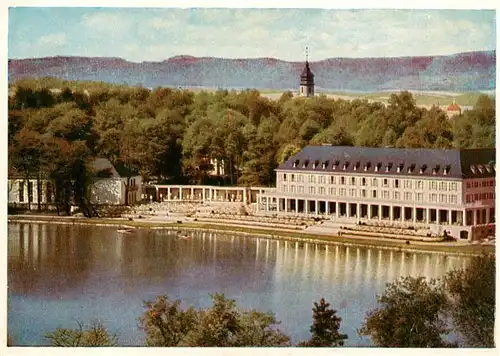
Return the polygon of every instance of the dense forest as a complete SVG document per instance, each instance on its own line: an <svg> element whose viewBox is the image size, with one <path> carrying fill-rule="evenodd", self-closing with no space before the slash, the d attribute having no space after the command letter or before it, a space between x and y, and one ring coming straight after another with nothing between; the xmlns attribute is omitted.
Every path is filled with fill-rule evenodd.
<svg viewBox="0 0 500 356"><path fill-rule="evenodd" d="M480 96L473 108L450 120L437 106L429 109L417 107L411 93L404 91L398 94L391 94L387 105L360 100L334 100L322 95L311 98L294 98L292 92L284 92L277 101L261 96L257 90L202 92L165 88L150 89L97 82L67 82L50 78L18 81L9 88L8 121L9 172L28 177L49 177L55 182L56 200L72 194L77 199L83 199L88 173L86 162L92 157L106 157L118 168L139 173L147 180L189 183L215 183L209 173L213 168L209 161L214 159L224 163L226 176L216 184L258 185L267 186L274 184L276 166L306 145L325 143L337 145L448 148L495 147L495 101L487 95Z"/></svg>

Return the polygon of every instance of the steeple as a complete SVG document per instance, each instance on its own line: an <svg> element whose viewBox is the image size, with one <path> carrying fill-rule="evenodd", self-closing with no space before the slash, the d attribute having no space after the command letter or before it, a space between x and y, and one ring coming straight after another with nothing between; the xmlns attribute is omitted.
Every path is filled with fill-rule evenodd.
<svg viewBox="0 0 500 356"><path fill-rule="evenodd" d="M308 47L306 47L306 57L305 66L300 76L300 78L299 95L308 97L310 96L314 96L314 75L310 69L308 59Z"/></svg>

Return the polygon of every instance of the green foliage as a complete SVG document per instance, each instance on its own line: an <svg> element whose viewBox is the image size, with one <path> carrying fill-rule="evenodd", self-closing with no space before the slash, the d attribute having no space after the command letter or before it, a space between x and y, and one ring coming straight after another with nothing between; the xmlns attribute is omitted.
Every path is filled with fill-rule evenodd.
<svg viewBox="0 0 500 356"><path fill-rule="evenodd" d="M161 296L156 298L153 302L148 301L144 303L146 310L140 319L140 328L146 332L146 346L169 347L174 346L178 346L184 338L187 333L195 326L198 316L197 311L192 308L183 311L180 307L180 301L170 301L167 296Z"/></svg>
<svg viewBox="0 0 500 356"><path fill-rule="evenodd" d="M321 298L320 303L314 302L313 313L313 323L310 329L312 336L310 340L300 343L299 346L310 347L336 347L344 345L344 340L348 339L347 335L339 333L341 318L336 315L336 310L331 308L329 303L326 302L324 298Z"/></svg>
<svg viewBox="0 0 500 356"><path fill-rule="evenodd" d="M82 324L78 322L78 329L57 328L55 331L47 333L45 337L49 340L50 346L63 347L93 347L116 346L118 341L116 334L110 334L109 332L101 322L94 321L85 329Z"/></svg>
<svg viewBox="0 0 500 356"><path fill-rule="evenodd" d="M452 271L446 276L445 281L450 298L450 309L455 328L465 341L466 346L473 347L494 347L495 305L495 273L496 267L495 256L490 256L474 257L469 266L465 269Z"/></svg>
<svg viewBox="0 0 500 356"><path fill-rule="evenodd" d="M440 108L423 109L416 105L423 95L415 96L408 92L390 93L386 106L365 99L380 99L380 93L355 100L330 99L323 95L310 98L294 98L292 92L286 92L277 100L270 100L255 90L231 91L224 90L195 92L166 88L157 88L151 91L145 88L94 82L76 82L50 78L31 79L26 78L11 85L9 101L9 153L16 153L20 131L32 132L40 142L53 141L43 147L54 146L55 138L62 146L69 146L78 141L84 142L88 150L86 157L107 157L117 167L140 173L145 179L156 178L161 181L202 183L210 181L213 167L210 162L215 160L224 165L225 176L220 179L227 184L254 185L271 185L275 180L274 168L308 144L353 145L375 147L399 147L460 148L495 147L495 100L485 95L469 95L467 100L476 100L474 108L449 120ZM34 159L33 166L38 167Z"/></svg>
<svg viewBox="0 0 500 356"><path fill-rule="evenodd" d="M495 274L496 264L494 255L484 255L473 258L467 268L451 271L441 280L432 280L428 281L422 277L417 278L407 277L388 285L383 295L377 297L380 307L368 313L359 333L371 337L376 346L391 347L453 347L457 346L476 347L494 347L495 305ZM450 343L444 339L453 329L463 341L459 343Z"/></svg>
<svg viewBox="0 0 500 356"><path fill-rule="evenodd" d="M145 303L146 310L140 319L140 325L146 334L146 346L176 346L209 347L265 346L290 346L289 338L276 328L278 323L275 319L273 314L254 311L244 311L237 308L235 301L225 298L223 294L214 294L212 298L213 304L212 308L195 310L191 307L185 310L180 309L180 301L170 301L167 296L158 297L155 301Z"/></svg>
<svg viewBox="0 0 500 356"><path fill-rule="evenodd" d="M377 346L388 347L447 347L452 345L442 338L448 334L450 330L447 324L444 312L447 306L447 300L445 292L441 285L435 280L428 281L423 277L416 278L410 277L405 277L393 283L388 284L384 293L376 298L381 307L369 312L359 332L361 335L370 336L372 340Z"/></svg>

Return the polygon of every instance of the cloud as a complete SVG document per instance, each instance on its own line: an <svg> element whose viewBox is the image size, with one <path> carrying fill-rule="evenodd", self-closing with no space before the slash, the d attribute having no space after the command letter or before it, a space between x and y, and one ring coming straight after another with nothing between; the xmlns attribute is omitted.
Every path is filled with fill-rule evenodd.
<svg viewBox="0 0 500 356"><path fill-rule="evenodd" d="M38 44L44 46L61 46L65 44L66 44L66 34L62 33L58 33L56 34L51 34L40 37L38 41Z"/></svg>
<svg viewBox="0 0 500 356"><path fill-rule="evenodd" d="M27 15L24 23L19 23L17 32L10 32L11 26L9 21L9 40L17 57L29 57L41 52L54 55L62 53L75 55L114 56L136 61L160 61L176 55L209 56L234 58L257 57L275 57L286 60L303 61L305 46L309 47L311 61L335 57L369 57L435 55L496 48L495 11L411 10L333 10L309 9L232 9L198 8L187 9L173 8L87 8L78 10L59 10L59 14L49 11L42 16ZM46 42L46 49L21 47L25 26L36 22L38 18L47 18L51 21L30 26L30 32L45 35L30 44ZM68 38L61 36L63 28ZM18 18L24 13L20 10L17 14ZM65 15L75 11L75 16Z"/></svg>
<svg viewBox="0 0 500 356"><path fill-rule="evenodd" d="M94 12L84 15L82 19L82 24L86 27L87 31L104 33L110 35L118 35L122 36L131 30L132 25L128 17L130 16L119 13L111 13L108 11L104 12Z"/></svg>

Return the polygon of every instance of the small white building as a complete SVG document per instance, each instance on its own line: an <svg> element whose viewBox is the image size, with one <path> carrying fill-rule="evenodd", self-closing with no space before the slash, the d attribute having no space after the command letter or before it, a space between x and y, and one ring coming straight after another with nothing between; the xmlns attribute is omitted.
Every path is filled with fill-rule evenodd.
<svg viewBox="0 0 500 356"><path fill-rule="evenodd" d="M128 204L133 204L141 200L141 194L142 178L138 175L133 175L128 172L118 172L108 159L102 158L97 158L91 162L90 168L95 172L97 178L91 187L90 200L92 204L103 205L124 205L127 201L127 184L129 185L128 192ZM41 192L38 194L38 183L36 178L30 179L11 173L8 180L8 204L28 205L31 201L31 209L37 206L39 196L41 204L53 204L55 199L53 183L47 179L41 179L40 184Z"/></svg>
<svg viewBox="0 0 500 356"><path fill-rule="evenodd" d="M453 102L453 103L447 107L446 113L447 113L448 118L452 118L452 117L461 115L462 111L461 107L457 104L456 103L454 99Z"/></svg>

